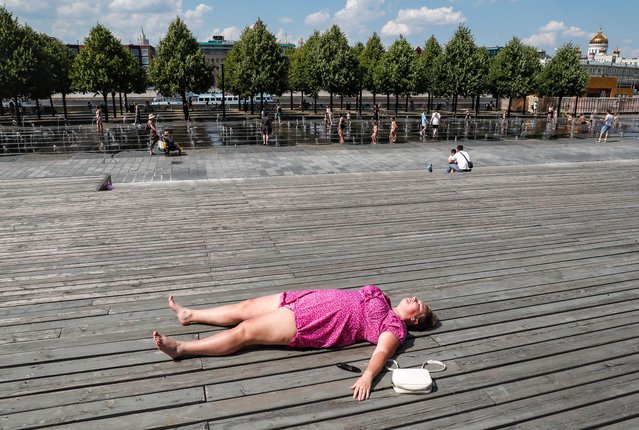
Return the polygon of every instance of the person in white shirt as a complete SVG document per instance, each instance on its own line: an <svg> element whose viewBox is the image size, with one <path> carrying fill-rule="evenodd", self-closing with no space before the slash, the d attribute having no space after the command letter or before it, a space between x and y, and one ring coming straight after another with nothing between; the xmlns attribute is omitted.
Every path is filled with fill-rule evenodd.
<svg viewBox="0 0 639 430"><path fill-rule="evenodd" d="M601 129L599 137L597 141L597 142L601 142L603 136L604 140L602 141L607 142L608 134L611 127L612 127L614 118L610 110L606 110L607 114L604 120L604 123Z"/></svg>
<svg viewBox="0 0 639 430"><path fill-rule="evenodd" d="M463 149L463 145L458 145L456 152L449 160L450 161L454 160L456 162L454 163L449 162L449 167L448 172L451 173L468 172L473 169L469 166L470 158L468 152Z"/></svg>
<svg viewBox="0 0 639 430"><path fill-rule="evenodd" d="M432 114L430 123L432 127L433 131L433 138L435 138L437 134L438 128L440 123L441 115L438 110L437 108Z"/></svg>

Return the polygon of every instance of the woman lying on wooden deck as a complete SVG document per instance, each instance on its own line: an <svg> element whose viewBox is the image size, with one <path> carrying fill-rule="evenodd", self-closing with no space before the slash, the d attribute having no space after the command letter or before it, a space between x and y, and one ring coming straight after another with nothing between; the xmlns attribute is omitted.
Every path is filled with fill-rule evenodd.
<svg viewBox="0 0 639 430"><path fill-rule="evenodd" d="M236 326L230 329L207 338L193 341L179 341L154 331L153 337L158 349L173 358L196 355L219 356L231 354L242 348L254 345L284 345L295 348L325 348L350 345L364 340L377 345L367 368L351 388L355 399L363 400L369 397L373 380L384 367L385 363L405 340L407 329L424 330L435 326L439 320L426 304L414 297L402 299L396 307L391 307L390 301L377 286L368 285L356 291L337 290L315 290L293 291L251 299L235 304L206 309L192 309L181 306L170 295L168 303L182 325L198 323L220 326Z"/></svg>

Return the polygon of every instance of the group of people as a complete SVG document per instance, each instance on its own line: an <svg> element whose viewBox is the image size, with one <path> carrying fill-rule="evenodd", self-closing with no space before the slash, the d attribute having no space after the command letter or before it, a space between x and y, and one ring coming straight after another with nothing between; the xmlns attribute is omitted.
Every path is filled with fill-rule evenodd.
<svg viewBox="0 0 639 430"><path fill-rule="evenodd" d="M463 145L459 144L456 148L451 149L450 157L449 155L448 160L448 164L447 173L453 173L470 172L472 169L472 163L470 160L470 156L466 150L465 152Z"/></svg>
<svg viewBox="0 0 639 430"><path fill-rule="evenodd" d="M161 140L163 144L162 149L165 155L166 156L170 156L177 151L178 155L182 155L182 149L178 143L174 139L170 129L165 129L161 134L158 130L156 122L157 116L154 114L149 114L146 129L149 134L148 147L149 155L153 155L153 149Z"/></svg>
<svg viewBox="0 0 639 430"><path fill-rule="evenodd" d="M421 116L421 125L420 136L426 136L427 130L428 125L430 124L432 129L432 136L434 140L437 136L438 129L441 121L441 115L438 109L435 109L431 116L429 121L426 111L422 111Z"/></svg>

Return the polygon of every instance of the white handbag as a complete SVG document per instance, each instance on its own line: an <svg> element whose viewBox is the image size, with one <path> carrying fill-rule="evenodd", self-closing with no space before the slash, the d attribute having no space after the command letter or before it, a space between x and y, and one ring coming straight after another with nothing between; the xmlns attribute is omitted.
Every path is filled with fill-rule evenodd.
<svg viewBox="0 0 639 430"><path fill-rule="evenodd" d="M392 384L395 391L401 394L426 394L431 392L433 383L429 370L425 368L428 365L437 365L441 367L440 369L432 370L432 372L437 372L444 371L447 366L440 361L434 360L428 360L424 362L420 368L414 368L400 369L397 361L390 359L396 367L392 368L386 366L387 370L392 371Z"/></svg>

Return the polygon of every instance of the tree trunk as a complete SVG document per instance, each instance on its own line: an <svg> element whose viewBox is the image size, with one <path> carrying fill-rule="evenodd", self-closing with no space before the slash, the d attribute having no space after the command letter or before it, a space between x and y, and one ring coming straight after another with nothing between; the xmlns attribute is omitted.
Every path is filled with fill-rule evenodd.
<svg viewBox="0 0 639 430"><path fill-rule="evenodd" d="M183 88L180 93L182 101L182 108L184 115L184 117L185 121L189 121L189 113L185 90Z"/></svg>
<svg viewBox="0 0 639 430"><path fill-rule="evenodd" d="M62 95L62 99L64 116L65 120L68 120L68 116L66 100L66 93L63 92Z"/></svg>
<svg viewBox="0 0 639 430"><path fill-rule="evenodd" d="M561 113L561 107L563 96L559 96L558 104L557 109L557 117L559 117Z"/></svg>
<svg viewBox="0 0 639 430"><path fill-rule="evenodd" d="M304 112L305 107L304 104L305 106L304 99L304 93L305 92L301 91L301 105L300 103L301 108L301 112Z"/></svg>
<svg viewBox="0 0 639 430"><path fill-rule="evenodd" d="M53 102L51 94L49 97L51 112L51 116L54 117L55 115L54 107Z"/></svg>
<svg viewBox="0 0 639 430"><path fill-rule="evenodd" d="M294 108L294 102L293 95L293 91L291 88L290 95L290 106L291 112Z"/></svg>
<svg viewBox="0 0 639 430"><path fill-rule="evenodd" d="M395 109L394 107L395 116L397 116L398 112L399 95L397 93L395 96Z"/></svg>
<svg viewBox="0 0 639 430"><path fill-rule="evenodd" d="M333 94L334 93L330 92L329 102L329 106L332 112L333 100Z"/></svg>
<svg viewBox="0 0 639 430"><path fill-rule="evenodd" d="M104 122L108 122L109 121L108 116L108 104L107 93L105 92L103 92L104 110L104 112L102 112L104 116Z"/></svg>
<svg viewBox="0 0 639 430"><path fill-rule="evenodd" d="M343 110L343 95L340 94L340 110Z"/></svg>
<svg viewBox="0 0 639 430"><path fill-rule="evenodd" d="M373 107L375 107L376 103L376 94L377 93L373 92Z"/></svg>
<svg viewBox="0 0 639 430"><path fill-rule="evenodd" d="M21 119L21 115L20 106L19 107L17 96L14 96L13 101L14 99L14 104L16 115L16 119L17 123L20 123Z"/></svg>
<svg viewBox="0 0 639 430"><path fill-rule="evenodd" d="M409 102L409 97L408 93L405 97L405 111L408 112Z"/></svg>
<svg viewBox="0 0 639 430"><path fill-rule="evenodd" d="M116 112L117 112L116 108L115 99L115 92L112 92L111 94L112 98L113 114L113 116L114 120L117 116Z"/></svg>
<svg viewBox="0 0 639 430"><path fill-rule="evenodd" d="M387 96L386 109L388 110L390 106L390 93L387 93L386 96Z"/></svg>
<svg viewBox="0 0 639 430"><path fill-rule="evenodd" d="M40 106L39 99L36 98L35 100L36 104L36 108L37 116L38 120L41 120L41 111Z"/></svg>
<svg viewBox="0 0 639 430"><path fill-rule="evenodd" d="M507 111L506 117L510 117L511 108L512 102L512 97L509 97Z"/></svg>
<svg viewBox="0 0 639 430"><path fill-rule="evenodd" d="M315 95L314 98L314 114L317 114L317 95Z"/></svg>
<svg viewBox="0 0 639 430"><path fill-rule="evenodd" d="M124 115L123 111L122 94L121 92L118 92L119 99L119 103L120 113L122 117Z"/></svg>

